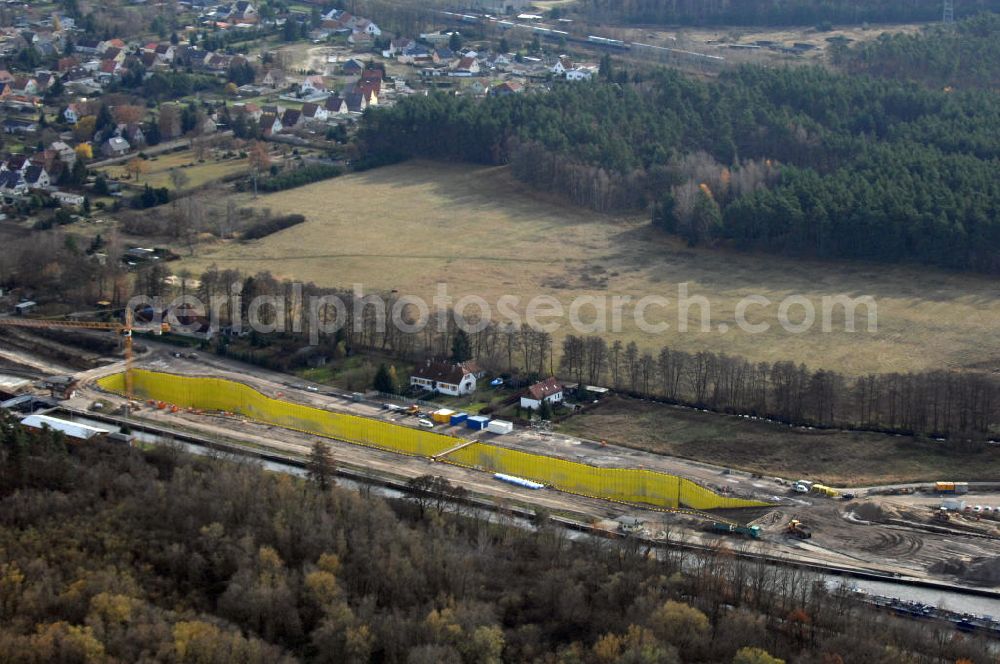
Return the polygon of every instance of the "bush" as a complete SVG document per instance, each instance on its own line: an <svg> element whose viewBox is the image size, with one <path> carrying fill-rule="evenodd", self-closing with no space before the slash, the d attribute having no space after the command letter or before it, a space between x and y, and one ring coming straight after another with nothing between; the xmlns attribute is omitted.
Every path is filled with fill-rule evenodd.
<svg viewBox="0 0 1000 664"><path fill-rule="evenodd" d="M341 166L329 164L315 164L292 170L288 170L262 180L258 184L258 190L266 192L274 192L301 186L322 180L336 177L343 174L344 170Z"/></svg>
<svg viewBox="0 0 1000 664"><path fill-rule="evenodd" d="M293 226L300 224L307 220L302 214L290 214L261 221L249 227L243 234L243 239L248 240L259 239Z"/></svg>

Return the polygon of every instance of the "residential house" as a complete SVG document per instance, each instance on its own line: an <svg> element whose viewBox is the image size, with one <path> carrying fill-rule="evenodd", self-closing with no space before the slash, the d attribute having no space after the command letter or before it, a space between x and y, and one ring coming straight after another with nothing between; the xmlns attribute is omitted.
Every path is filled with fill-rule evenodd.
<svg viewBox="0 0 1000 664"><path fill-rule="evenodd" d="M281 122L276 113L270 112L263 112L260 117L259 123L261 131L264 136L270 136L274 134L280 133L283 127Z"/></svg>
<svg viewBox="0 0 1000 664"><path fill-rule="evenodd" d="M30 95L34 95L38 93L38 84L35 78L31 77L17 77L12 84L13 90L15 94Z"/></svg>
<svg viewBox="0 0 1000 664"><path fill-rule="evenodd" d="M297 109L287 109L281 117L281 124L282 128L287 129L295 128L302 124L303 120L301 111Z"/></svg>
<svg viewBox="0 0 1000 664"><path fill-rule="evenodd" d="M433 50L438 61L443 62L449 62L457 58L457 54L447 47L440 47Z"/></svg>
<svg viewBox="0 0 1000 664"><path fill-rule="evenodd" d="M490 89L490 95L500 97L520 93L523 89L523 85L517 81L506 81Z"/></svg>
<svg viewBox="0 0 1000 664"><path fill-rule="evenodd" d="M113 62L120 66L125 60L127 55L125 50L114 47L110 47L101 54L101 62Z"/></svg>
<svg viewBox="0 0 1000 664"><path fill-rule="evenodd" d="M238 103L232 105L231 110L232 114L244 114L249 119L260 120L262 113L262 109L257 104L250 102Z"/></svg>
<svg viewBox="0 0 1000 664"><path fill-rule="evenodd" d="M328 119L329 114L325 106L310 102L307 102L303 104L301 111L303 121L308 122L324 122Z"/></svg>
<svg viewBox="0 0 1000 664"><path fill-rule="evenodd" d="M571 59L565 55L561 55L555 64L551 67L550 71L554 74L561 76L572 69L574 69L574 65Z"/></svg>
<svg viewBox="0 0 1000 664"><path fill-rule="evenodd" d="M355 32L350 35L347 41L354 47L356 51L363 51L371 49L374 45L374 37L370 34L366 32Z"/></svg>
<svg viewBox="0 0 1000 664"><path fill-rule="evenodd" d="M3 82L5 83L0 83L0 100L6 99L8 97L12 94L12 88L10 83Z"/></svg>
<svg viewBox="0 0 1000 664"><path fill-rule="evenodd" d="M312 75L306 77L300 86L299 91L300 96L310 96L327 92L326 91L326 84L323 77L320 75Z"/></svg>
<svg viewBox="0 0 1000 664"><path fill-rule="evenodd" d="M417 367L410 376L410 385L429 391L454 396L464 395L473 393L476 387L478 368L472 363L453 363L429 361L422 365Z"/></svg>
<svg viewBox="0 0 1000 664"><path fill-rule="evenodd" d="M240 23L256 23L258 20L258 13L255 7L247 0L239 0L232 5L230 13L227 17L230 21L234 21Z"/></svg>
<svg viewBox="0 0 1000 664"><path fill-rule="evenodd" d="M74 166L77 156L74 148L62 141L56 141L51 144L50 149L55 152L58 159L69 166Z"/></svg>
<svg viewBox="0 0 1000 664"><path fill-rule="evenodd" d="M454 74L472 76L470 75L478 74L480 70L479 64L475 57L465 56L456 62L453 69Z"/></svg>
<svg viewBox="0 0 1000 664"><path fill-rule="evenodd" d="M372 37L377 37L383 34L381 30L375 23L368 19L358 19L352 29L356 32L361 32L369 35Z"/></svg>
<svg viewBox="0 0 1000 664"><path fill-rule="evenodd" d="M0 166L0 171L9 171L21 173L22 175L31 164L29 157L24 154L13 154Z"/></svg>
<svg viewBox="0 0 1000 664"><path fill-rule="evenodd" d="M572 69L566 72L565 77L567 81L581 81L590 80L595 73L593 69L580 67Z"/></svg>
<svg viewBox="0 0 1000 664"><path fill-rule="evenodd" d="M76 124L84 114L79 104L75 103L69 103L63 113L63 117L66 122L70 124Z"/></svg>
<svg viewBox="0 0 1000 664"><path fill-rule="evenodd" d="M415 44L414 40L409 38L397 38L390 41L390 45L389 48L383 51L383 57L393 57L414 46Z"/></svg>
<svg viewBox="0 0 1000 664"><path fill-rule="evenodd" d="M550 405L554 406L562 402L564 393L563 388L553 376L543 381L538 382L530 386L525 394L520 397L520 407L535 410L540 408L543 401L548 401Z"/></svg>
<svg viewBox="0 0 1000 664"><path fill-rule="evenodd" d="M169 43L164 44L160 44L155 47L154 53L157 60L167 63L172 62L175 56L175 47Z"/></svg>
<svg viewBox="0 0 1000 664"><path fill-rule="evenodd" d="M349 111L348 107L344 99L335 93L325 100L324 107L328 115L346 115Z"/></svg>
<svg viewBox="0 0 1000 664"><path fill-rule="evenodd" d="M361 75L361 81L366 83L369 82L381 82L384 78L384 72L382 69L374 68L366 68Z"/></svg>
<svg viewBox="0 0 1000 664"><path fill-rule="evenodd" d="M270 69L266 71L261 80L261 85L273 88L285 87L286 83L286 78L284 72L279 69Z"/></svg>
<svg viewBox="0 0 1000 664"><path fill-rule="evenodd" d="M5 69L0 69L0 83L11 83L15 80L15 76Z"/></svg>
<svg viewBox="0 0 1000 664"><path fill-rule="evenodd" d="M342 72L346 75L357 75L364 71L365 65L360 61L354 58L350 59L342 65Z"/></svg>
<svg viewBox="0 0 1000 664"><path fill-rule="evenodd" d="M12 171L2 171L0 174L0 192L5 196L19 196L27 192L27 185L23 179L20 172Z"/></svg>
<svg viewBox="0 0 1000 664"><path fill-rule="evenodd" d="M102 154L107 157L115 157L125 155L131 148L129 142L125 139L119 136L115 136L110 138L102 145L101 150Z"/></svg>
<svg viewBox="0 0 1000 664"><path fill-rule="evenodd" d="M50 179L48 174L43 167L36 165L29 166L24 175L24 179L29 188L35 189L48 187L50 184Z"/></svg>

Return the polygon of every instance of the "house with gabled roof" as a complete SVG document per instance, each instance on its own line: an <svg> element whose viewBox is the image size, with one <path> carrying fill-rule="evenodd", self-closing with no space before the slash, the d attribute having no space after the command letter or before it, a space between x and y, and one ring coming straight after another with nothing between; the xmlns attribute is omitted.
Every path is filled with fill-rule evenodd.
<svg viewBox="0 0 1000 664"><path fill-rule="evenodd" d="M306 122L325 122L328 118L328 112L325 107L319 104L311 102L307 102L302 105L301 113L303 120Z"/></svg>
<svg viewBox="0 0 1000 664"><path fill-rule="evenodd" d="M563 401L564 391L562 386L555 377L551 377L530 386L527 390L520 398L520 406L527 409L538 410L543 402L548 402L553 406Z"/></svg>
<svg viewBox="0 0 1000 664"><path fill-rule="evenodd" d="M23 177L29 188L47 188L50 184L50 178L44 167L37 165L30 165L26 170Z"/></svg>
<svg viewBox="0 0 1000 664"><path fill-rule="evenodd" d="M337 94L333 94L325 100L324 107L328 115L346 115L349 111L348 107L345 100Z"/></svg>
<svg viewBox="0 0 1000 664"><path fill-rule="evenodd" d="M457 363L441 362L429 360L422 365L415 368L410 377L410 385L425 390L453 396L458 396L473 393L476 388L477 376L480 372L474 362Z"/></svg>

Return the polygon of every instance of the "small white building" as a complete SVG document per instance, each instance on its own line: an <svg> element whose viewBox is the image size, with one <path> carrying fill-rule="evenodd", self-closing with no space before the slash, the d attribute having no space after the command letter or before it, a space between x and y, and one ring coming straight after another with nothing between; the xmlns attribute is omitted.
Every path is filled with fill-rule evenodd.
<svg viewBox="0 0 1000 664"><path fill-rule="evenodd" d="M475 391L478 369L471 362L461 363L452 363L428 361L423 365L416 368L411 375L409 384L430 391L453 396L470 394Z"/></svg>
<svg viewBox="0 0 1000 664"><path fill-rule="evenodd" d="M542 401L548 401L553 407L563 401L563 387L553 376L547 379L534 384L529 387L527 393L521 396L520 401L520 407L535 410L541 408Z"/></svg>

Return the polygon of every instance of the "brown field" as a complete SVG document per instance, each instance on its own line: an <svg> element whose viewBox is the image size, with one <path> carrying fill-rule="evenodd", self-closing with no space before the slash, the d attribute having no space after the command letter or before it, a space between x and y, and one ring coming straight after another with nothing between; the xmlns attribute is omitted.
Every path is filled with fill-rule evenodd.
<svg viewBox="0 0 1000 664"><path fill-rule="evenodd" d="M988 448L962 453L930 440L870 433L807 430L643 401L613 397L596 409L571 418L558 427L564 432L607 442L790 479L807 478L843 486L866 486L901 482L934 481L943 479L994 480L1000 475L1000 448Z"/></svg>
<svg viewBox="0 0 1000 664"><path fill-rule="evenodd" d="M790 360L855 374L951 367L1000 368L1000 295L994 280L915 267L886 267L861 263L796 261L775 256L693 248L653 230L644 217L613 217L596 214L537 193L514 181L504 168L478 168L422 162L411 162L260 197L255 203L244 194L238 203L270 208L275 214L299 212L309 221L253 243L226 242L200 248L198 255L172 267L198 272L212 264L252 272L266 269L277 275L334 287L362 283L367 291L393 289L426 297L434 294L437 282L447 282L449 295L480 294L493 306L503 293L527 299L538 294L552 295L567 305L575 296L660 295L672 299L670 308L649 310L650 322L667 321L671 329L659 335L639 331L627 307L621 332L606 334L654 351L663 344L691 351L709 349L763 361ZM802 335L787 332L777 324L778 301L797 293L813 302L820 320L822 296L871 295L878 303L878 329L869 333L863 308L856 333L846 332L835 315L830 333L815 327ZM712 332L698 332L699 307L690 309L691 332L678 332L677 287L687 281L689 294L707 297L711 306ZM768 308L752 307L747 319L772 325L766 333L750 334L735 329L734 309L737 301L750 294L764 295L773 302ZM593 321L594 311L588 305L580 314L583 321ZM568 330L564 323L556 338Z"/></svg>

